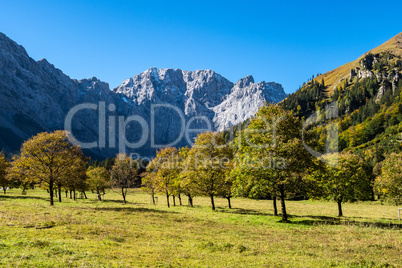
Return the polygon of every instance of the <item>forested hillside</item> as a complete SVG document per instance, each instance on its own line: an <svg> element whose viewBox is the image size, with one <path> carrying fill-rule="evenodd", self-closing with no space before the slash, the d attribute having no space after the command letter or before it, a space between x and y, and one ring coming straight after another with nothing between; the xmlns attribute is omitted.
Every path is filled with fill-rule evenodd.
<svg viewBox="0 0 402 268"><path fill-rule="evenodd" d="M394 45L392 50L387 49L395 38L396 44L400 44L398 40L399 35L382 45L385 49L381 52L381 47L373 49L379 53L367 53L354 62L349 64L349 74L336 81L332 78L337 76L336 72L345 72L344 68L332 71L328 74L321 75L307 82L297 91L286 98L280 105L285 109L291 111L306 122L313 115L317 116L317 120L308 130L316 136L317 143L314 149L324 153L327 145L327 132L330 125L338 127L338 151L349 151L360 154L372 166L374 174L379 169L374 167L382 161L387 154L400 151L402 147L402 105L401 100L402 78L402 61L399 50ZM326 117L326 106L333 104L338 108L338 116L330 118ZM330 85L327 84L325 78L331 79Z"/></svg>

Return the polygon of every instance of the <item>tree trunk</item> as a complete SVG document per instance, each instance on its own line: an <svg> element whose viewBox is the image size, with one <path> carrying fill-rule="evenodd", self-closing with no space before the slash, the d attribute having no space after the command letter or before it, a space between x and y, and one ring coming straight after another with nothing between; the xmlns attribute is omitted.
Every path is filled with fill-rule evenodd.
<svg viewBox="0 0 402 268"><path fill-rule="evenodd" d="M59 185L58 188L58 194L59 202L62 202L61 189L61 185Z"/></svg>
<svg viewBox="0 0 402 268"><path fill-rule="evenodd" d="M83 192L85 199L88 199L85 191L83 191Z"/></svg>
<svg viewBox="0 0 402 268"><path fill-rule="evenodd" d="M155 194L153 188L151 191L151 197L153 205L156 205L155 198Z"/></svg>
<svg viewBox="0 0 402 268"><path fill-rule="evenodd" d="M193 207L193 200L191 195L188 195L188 203L190 207Z"/></svg>
<svg viewBox="0 0 402 268"><path fill-rule="evenodd" d="M166 191L167 205L167 207L170 207L169 196L169 194L167 190Z"/></svg>
<svg viewBox="0 0 402 268"><path fill-rule="evenodd" d="M3 187L4 194L6 194L6 187Z"/></svg>
<svg viewBox="0 0 402 268"><path fill-rule="evenodd" d="M213 194L210 195L211 201L212 210L215 210L214 198Z"/></svg>
<svg viewBox="0 0 402 268"><path fill-rule="evenodd" d="M73 199L72 192L74 191L70 190L70 199Z"/></svg>
<svg viewBox="0 0 402 268"><path fill-rule="evenodd" d="M233 208L231 206L231 199L232 198L228 197L227 196L228 204L229 209Z"/></svg>
<svg viewBox="0 0 402 268"><path fill-rule="evenodd" d="M278 216L278 212L277 205L276 195L274 195L273 198L273 202L274 216Z"/></svg>
<svg viewBox="0 0 402 268"><path fill-rule="evenodd" d="M102 201L100 192L97 188L97 196L99 201Z"/></svg>
<svg viewBox="0 0 402 268"><path fill-rule="evenodd" d="M374 187L370 186L371 189L370 194L370 199L371 201L375 201L375 194Z"/></svg>
<svg viewBox="0 0 402 268"><path fill-rule="evenodd" d="M58 197L57 194L57 190L55 188L54 193L55 197L57 198Z"/></svg>
<svg viewBox="0 0 402 268"><path fill-rule="evenodd" d="M337 201L338 207L338 217L342 217L343 216L342 207L342 199L340 199Z"/></svg>
<svg viewBox="0 0 402 268"><path fill-rule="evenodd" d="M173 197L173 205L176 206L176 198L174 194Z"/></svg>
<svg viewBox="0 0 402 268"><path fill-rule="evenodd" d="M281 208L282 216L282 220L283 222L287 222L288 221L286 209L285 200L285 192L284 187L282 184L279 188L280 194Z"/></svg>
<svg viewBox="0 0 402 268"><path fill-rule="evenodd" d="M68 191L66 189L65 193L66 197L64 198L68 198Z"/></svg>
<svg viewBox="0 0 402 268"><path fill-rule="evenodd" d="M182 201L181 196L179 193L178 196L180 206L182 206Z"/></svg>
<svg viewBox="0 0 402 268"><path fill-rule="evenodd" d="M125 205L126 203L126 196L124 192L124 188L120 189L122 190L123 202Z"/></svg>
<svg viewBox="0 0 402 268"><path fill-rule="evenodd" d="M53 194L54 196L53 188L53 184L52 180L49 184L50 201L50 206L53 206L54 205Z"/></svg>
<svg viewBox="0 0 402 268"><path fill-rule="evenodd" d="M77 191L73 190L73 196L74 202L76 199L76 192Z"/></svg>

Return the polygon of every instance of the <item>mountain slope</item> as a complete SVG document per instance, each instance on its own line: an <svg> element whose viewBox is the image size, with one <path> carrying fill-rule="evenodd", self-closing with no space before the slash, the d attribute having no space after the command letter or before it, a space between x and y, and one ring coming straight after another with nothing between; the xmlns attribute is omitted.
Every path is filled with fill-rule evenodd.
<svg viewBox="0 0 402 268"><path fill-rule="evenodd" d="M12 152L18 151L22 141L41 131L50 131L64 128L64 119L68 111L77 104L87 102L97 102L103 100L110 102L114 102L109 90L108 85L94 78L88 80L84 79L79 81L71 79L44 59L37 62L30 58L23 47L18 45L13 41L0 32L0 148ZM90 118L76 117L74 121L74 128L87 130L81 133L89 139L95 138L93 126L86 126L85 120L94 120L94 114Z"/></svg>
<svg viewBox="0 0 402 268"><path fill-rule="evenodd" d="M345 64L333 70L321 75L316 77L317 82L324 79L327 86L330 91L336 88L342 81L342 80L347 78L350 74L351 69L358 67L360 60L366 55L370 53L373 54L377 54L383 52L390 52L390 53L398 56L402 56L402 32L392 38L381 45L369 51L358 58L354 61Z"/></svg>
<svg viewBox="0 0 402 268"><path fill-rule="evenodd" d="M402 47L402 33L382 45L361 56L355 61L342 66L309 82L300 89L286 98L280 105L284 108L292 111L306 122L306 130L316 136L317 144L312 145L318 151L322 153L330 151L351 151L361 154L373 168L384 159L385 155L391 152L398 152L402 150ZM329 136L329 133L338 133L333 137ZM327 109L331 105L332 113Z"/></svg>

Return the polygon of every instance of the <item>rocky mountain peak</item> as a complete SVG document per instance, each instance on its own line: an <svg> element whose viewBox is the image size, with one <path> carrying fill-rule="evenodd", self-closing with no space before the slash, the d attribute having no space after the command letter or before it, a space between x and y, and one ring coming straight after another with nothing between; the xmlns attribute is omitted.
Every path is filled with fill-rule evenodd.
<svg viewBox="0 0 402 268"><path fill-rule="evenodd" d="M254 83L254 79L252 75L249 75L241 79L237 82L236 82L235 86L236 86L241 88L246 87L253 83Z"/></svg>
<svg viewBox="0 0 402 268"><path fill-rule="evenodd" d="M15 56L15 58L22 57L28 57L28 55L24 47L19 45L15 42L9 38L4 34L0 32L0 47L1 51L10 53L10 56Z"/></svg>

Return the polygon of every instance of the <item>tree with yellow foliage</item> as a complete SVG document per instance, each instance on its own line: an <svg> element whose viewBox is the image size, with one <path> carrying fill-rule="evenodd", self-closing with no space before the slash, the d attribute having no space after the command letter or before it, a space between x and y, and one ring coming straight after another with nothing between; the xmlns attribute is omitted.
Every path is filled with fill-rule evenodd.
<svg viewBox="0 0 402 268"><path fill-rule="evenodd" d="M106 169L107 168L101 167L89 167L87 171L86 170L87 179L87 183L90 188L91 189L96 192L99 201L102 201L101 194L102 193L104 193L105 189L108 187L110 175Z"/></svg>
<svg viewBox="0 0 402 268"><path fill-rule="evenodd" d="M335 201L338 206L338 215L339 217L343 216L342 203L350 201L370 199L370 178L367 167L364 163L363 159L357 155L350 153L335 153L322 156L326 161L325 168L309 172L305 179L315 182L315 187L310 192L313 197L319 197Z"/></svg>
<svg viewBox="0 0 402 268"><path fill-rule="evenodd" d="M10 181L7 176L7 170L10 164L9 163L5 157L3 153L0 152L0 185L3 189L5 195L6 193L7 187L9 187L11 182Z"/></svg>
<svg viewBox="0 0 402 268"><path fill-rule="evenodd" d="M123 203L126 204L126 200L127 194L129 189L135 187L139 178L138 170L137 161L135 161L130 157L125 154L118 154L116 158L115 162L110 171L111 175L111 185L112 189L118 189L118 193L122 195L123 199Z"/></svg>
<svg viewBox="0 0 402 268"><path fill-rule="evenodd" d="M158 181L157 180L157 176L156 172L144 172L142 175L142 190L149 193L151 196L152 204L155 205L156 205L156 200L155 196L157 192L157 185Z"/></svg>
<svg viewBox="0 0 402 268"><path fill-rule="evenodd" d="M221 133L210 132L206 132L198 135L193 146L188 153L188 172L192 173L191 179L199 194L210 197L212 210L215 210L215 206L214 197L221 195L223 190L226 198L232 196L227 191L232 189L228 189L227 175L230 166L228 165L233 157L233 149L229 146Z"/></svg>
<svg viewBox="0 0 402 268"><path fill-rule="evenodd" d="M44 183L48 188L50 196L50 206L54 205L54 194L55 186L59 183L75 176L77 170L77 166L85 165L86 160L79 146L72 144L68 139L68 134L64 131L56 131L51 133L45 132L39 134L24 142L21 149L21 156L15 159L12 164L15 173L23 174L28 180L38 183Z"/></svg>
<svg viewBox="0 0 402 268"><path fill-rule="evenodd" d="M188 156L190 149L191 148L185 147L184 147L179 150L180 161L179 162L180 174L177 180L179 182L181 191L188 197L188 205L193 208L193 198L198 194L196 185L195 183L197 176L196 172L193 170L188 169L189 158Z"/></svg>
<svg viewBox="0 0 402 268"><path fill-rule="evenodd" d="M166 195L167 202L167 206L170 207L169 197L175 192L175 182L179 176L180 172L179 165L179 158L178 149L171 147L167 147L157 152L156 156L149 164L147 168L149 178L148 182L151 178L156 185L156 189Z"/></svg>
<svg viewBox="0 0 402 268"><path fill-rule="evenodd" d="M388 155L382 163L381 175L376 178L375 183L375 187L377 191L381 193L384 198L392 200L397 205L401 204L402 198L402 153L393 153Z"/></svg>

